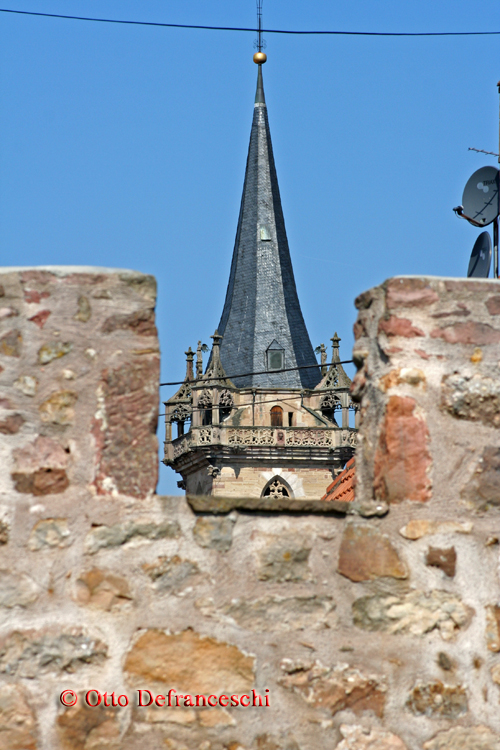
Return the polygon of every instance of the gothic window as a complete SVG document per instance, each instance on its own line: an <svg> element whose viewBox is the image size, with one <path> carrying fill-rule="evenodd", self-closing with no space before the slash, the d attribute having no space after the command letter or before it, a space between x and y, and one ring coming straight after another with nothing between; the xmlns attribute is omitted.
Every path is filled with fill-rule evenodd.
<svg viewBox="0 0 500 750"><path fill-rule="evenodd" d="M191 406L186 404L178 404L170 416L170 423L176 423L177 427L177 437L179 437L190 430L191 424Z"/></svg>
<svg viewBox="0 0 500 750"><path fill-rule="evenodd" d="M232 395L228 390L224 390L220 393L219 400L219 421L221 422L228 418L230 415L234 404Z"/></svg>
<svg viewBox="0 0 500 750"><path fill-rule="evenodd" d="M342 409L340 397L329 391L323 398L321 404L321 411L323 415L331 422L336 425L337 423L335 419L335 411Z"/></svg>
<svg viewBox="0 0 500 750"><path fill-rule="evenodd" d="M208 390L204 390L198 400L198 406L200 410L201 414L201 422L203 426L208 426L212 425L212 398L211 394Z"/></svg>
<svg viewBox="0 0 500 750"><path fill-rule="evenodd" d="M273 341L266 351L266 364L268 370L279 370L284 369L285 365L285 354L284 350L276 340Z"/></svg>
<svg viewBox="0 0 500 750"><path fill-rule="evenodd" d="M279 476L275 476L268 482L264 488L261 497L268 497L279 498L288 497L293 497L293 493L289 485Z"/></svg>
<svg viewBox="0 0 500 750"><path fill-rule="evenodd" d="M283 427L283 409L279 406L273 406L270 411L271 419L271 427Z"/></svg>

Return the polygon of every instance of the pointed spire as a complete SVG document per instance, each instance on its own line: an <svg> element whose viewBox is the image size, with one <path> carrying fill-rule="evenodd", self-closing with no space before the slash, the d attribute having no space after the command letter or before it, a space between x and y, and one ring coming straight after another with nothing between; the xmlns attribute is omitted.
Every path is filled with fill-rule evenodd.
<svg viewBox="0 0 500 750"><path fill-rule="evenodd" d="M255 105L261 104L265 106L266 102L265 101L264 89L263 85L262 66L260 63L258 66L258 71L257 86L255 98Z"/></svg>
<svg viewBox="0 0 500 750"><path fill-rule="evenodd" d="M213 345L209 363L203 379L211 381L211 385L222 383L230 387L235 387L231 381L226 375L220 359L220 346L223 338L216 329L214 333L211 337L213 340Z"/></svg>
<svg viewBox="0 0 500 750"><path fill-rule="evenodd" d="M330 340L332 341L332 360L328 371L316 388L319 390L328 389L337 387L342 388L350 387L351 381L342 366L340 357L339 348L341 340L336 331L334 335Z"/></svg>
<svg viewBox="0 0 500 750"><path fill-rule="evenodd" d="M258 66L257 88L244 185L230 275L224 308L218 330L224 336L220 349L221 364L229 374L269 371L262 375L252 375L233 379L238 387L263 387L314 388L320 379L320 372L303 318L297 294L286 233L270 134L263 86L262 65L266 57L260 50L253 57ZM272 372L289 368L301 368L285 372ZM277 349L282 352L281 358L276 355Z"/></svg>
<svg viewBox="0 0 500 750"><path fill-rule="evenodd" d="M193 373L193 364L194 354L190 346L185 353L186 357L186 372L185 379L176 393L170 398L166 404L174 406L174 405L185 404L187 408L177 408L170 411L170 421L176 421L186 419L191 413L191 409L190 405L191 399L191 386L194 378Z"/></svg>
<svg viewBox="0 0 500 750"><path fill-rule="evenodd" d="M338 336L337 332L335 332L333 337L330 339L332 342L332 363L340 362L339 349L340 342L341 340Z"/></svg>
<svg viewBox="0 0 500 750"><path fill-rule="evenodd" d="M213 340L212 357L212 365L214 369L218 369L220 365L220 344L223 337L219 334L217 328L214 333L210 338L214 339Z"/></svg>
<svg viewBox="0 0 500 750"><path fill-rule="evenodd" d="M186 374L185 381L192 381L194 377L193 369L193 365L194 353L191 349L191 347L185 352L186 358Z"/></svg>

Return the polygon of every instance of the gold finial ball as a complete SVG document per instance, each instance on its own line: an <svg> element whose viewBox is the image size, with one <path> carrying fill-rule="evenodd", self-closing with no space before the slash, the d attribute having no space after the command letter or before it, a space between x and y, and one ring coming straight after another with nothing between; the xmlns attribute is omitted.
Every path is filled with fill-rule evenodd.
<svg viewBox="0 0 500 750"><path fill-rule="evenodd" d="M259 64L259 65L265 63L267 60L267 55L260 51L254 54L253 59L254 63Z"/></svg>

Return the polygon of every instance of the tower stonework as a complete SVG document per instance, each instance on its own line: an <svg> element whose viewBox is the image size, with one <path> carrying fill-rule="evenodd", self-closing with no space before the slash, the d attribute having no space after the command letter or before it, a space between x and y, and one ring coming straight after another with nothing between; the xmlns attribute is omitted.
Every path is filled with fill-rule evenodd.
<svg viewBox="0 0 500 750"><path fill-rule="evenodd" d="M333 351L330 365L326 365L325 348L322 344L322 367L318 365L300 308L289 250L273 154L263 84L262 67L259 63L254 111L242 198L226 298L219 326L213 337L213 345L206 371L202 374L200 346L197 353L196 377L193 372L194 352L188 351L186 378L178 391L166 404L165 462L183 476L180 485L190 495L205 495L317 499L322 496L327 486L354 453L357 429L350 425L349 410L355 410L349 394L350 380L341 365L337 333L332 339Z"/></svg>

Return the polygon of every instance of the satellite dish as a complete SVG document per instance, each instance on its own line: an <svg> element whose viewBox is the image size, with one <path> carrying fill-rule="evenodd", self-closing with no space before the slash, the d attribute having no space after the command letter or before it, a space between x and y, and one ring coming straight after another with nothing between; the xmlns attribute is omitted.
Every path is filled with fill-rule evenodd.
<svg viewBox="0 0 500 750"><path fill-rule="evenodd" d="M475 243L471 255L467 275L468 278L488 278L491 263L492 247L491 239L489 233L485 231L480 234Z"/></svg>
<svg viewBox="0 0 500 750"><path fill-rule="evenodd" d="M475 172L469 179L464 190L462 200L464 214L480 224L485 226L494 221L499 214L499 170L494 167L483 167Z"/></svg>

